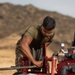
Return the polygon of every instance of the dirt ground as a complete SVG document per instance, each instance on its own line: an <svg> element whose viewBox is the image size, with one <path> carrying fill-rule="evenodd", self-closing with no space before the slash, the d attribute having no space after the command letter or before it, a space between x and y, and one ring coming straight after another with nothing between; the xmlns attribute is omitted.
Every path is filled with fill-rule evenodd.
<svg viewBox="0 0 75 75"><path fill-rule="evenodd" d="M4 38L0 40L0 68L5 67L15 66L15 48L17 40L21 37L16 34L13 34L8 37ZM9 71L5 70L7 71L0 71L0 75L11 75L17 70L7 70ZM50 57L51 56L53 52L47 48L47 56Z"/></svg>

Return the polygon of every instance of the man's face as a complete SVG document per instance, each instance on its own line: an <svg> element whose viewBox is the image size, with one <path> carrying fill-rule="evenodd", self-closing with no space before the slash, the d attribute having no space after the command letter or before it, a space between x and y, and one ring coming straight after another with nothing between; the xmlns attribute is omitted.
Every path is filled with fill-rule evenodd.
<svg viewBox="0 0 75 75"><path fill-rule="evenodd" d="M41 31L44 37L47 37L53 34L54 30L54 29L49 30L45 29L42 25L41 27Z"/></svg>

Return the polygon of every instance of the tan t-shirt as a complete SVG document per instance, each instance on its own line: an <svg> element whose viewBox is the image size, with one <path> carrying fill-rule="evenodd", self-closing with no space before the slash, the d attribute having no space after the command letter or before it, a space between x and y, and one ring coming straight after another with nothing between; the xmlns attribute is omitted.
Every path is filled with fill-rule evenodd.
<svg viewBox="0 0 75 75"><path fill-rule="evenodd" d="M52 42L52 38L54 37L54 33L53 33L48 37L43 37L43 36L40 30L40 25L34 25L36 26L32 26L28 27L22 37L25 35L26 35L33 39L30 45L30 48L39 49L43 46L44 43L48 42ZM21 40L22 40L22 39L21 38Z"/></svg>

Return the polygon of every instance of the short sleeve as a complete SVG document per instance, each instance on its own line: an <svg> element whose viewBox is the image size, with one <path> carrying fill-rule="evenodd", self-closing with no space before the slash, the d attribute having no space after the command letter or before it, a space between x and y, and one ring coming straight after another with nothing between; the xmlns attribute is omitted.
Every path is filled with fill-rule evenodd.
<svg viewBox="0 0 75 75"><path fill-rule="evenodd" d="M36 33L36 29L33 27L29 27L24 34L25 35L26 35L33 39L34 38L35 38Z"/></svg>

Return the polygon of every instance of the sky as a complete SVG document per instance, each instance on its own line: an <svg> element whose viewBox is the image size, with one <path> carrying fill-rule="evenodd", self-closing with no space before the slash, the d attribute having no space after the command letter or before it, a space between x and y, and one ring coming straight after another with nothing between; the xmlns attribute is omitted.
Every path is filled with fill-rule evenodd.
<svg viewBox="0 0 75 75"><path fill-rule="evenodd" d="M64 15L73 17L74 19L75 17L75 0L0 0L0 3L4 3L7 2L17 5L21 5L25 6L26 5L31 4L39 8L50 11L55 11Z"/></svg>

